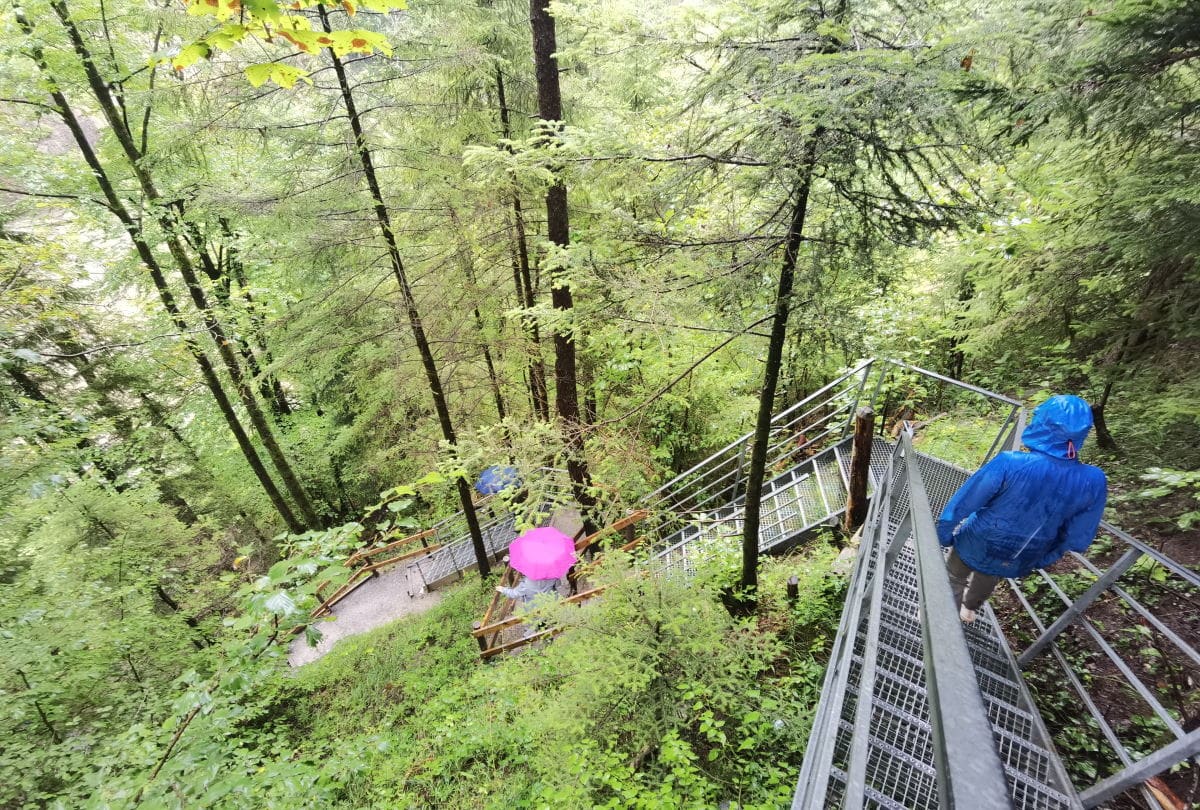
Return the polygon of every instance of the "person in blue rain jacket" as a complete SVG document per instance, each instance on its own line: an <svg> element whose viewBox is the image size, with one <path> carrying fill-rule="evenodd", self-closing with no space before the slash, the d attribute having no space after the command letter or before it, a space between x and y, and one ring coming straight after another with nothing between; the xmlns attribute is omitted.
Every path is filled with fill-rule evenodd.
<svg viewBox="0 0 1200 810"><path fill-rule="evenodd" d="M1000 579L1023 576L1036 569L1048 567L1069 551L1083 552L1093 540L1105 507L1107 486L1104 472L1079 460L1078 455L1093 423L1089 404L1078 396L1060 395L1051 398L1036 409L1021 439L1030 452L1003 452L987 463L960 487L939 517L938 530L940 545L953 547L946 566L962 621L971 622Z"/></svg>

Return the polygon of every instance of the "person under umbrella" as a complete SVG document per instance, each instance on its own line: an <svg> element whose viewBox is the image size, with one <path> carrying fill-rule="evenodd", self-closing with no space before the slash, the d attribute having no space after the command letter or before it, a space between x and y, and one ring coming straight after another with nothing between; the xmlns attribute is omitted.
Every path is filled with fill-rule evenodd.
<svg viewBox="0 0 1200 810"><path fill-rule="evenodd" d="M509 547L509 565L515 570L523 574L521 581L514 587L497 586L496 590L503 595L518 601L525 606L541 595L552 592L560 579L577 560L573 539L552 527L542 527L527 531L514 540ZM534 629L530 628L526 635L531 635Z"/></svg>
<svg viewBox="0 0 1200 810"><path fill-rule="evenodd" d="M485 496L497 494L504 490L521 484L520 476L516 468L509 466L492 465L486 468L474 485L474 489L481 495Z"/></svg>

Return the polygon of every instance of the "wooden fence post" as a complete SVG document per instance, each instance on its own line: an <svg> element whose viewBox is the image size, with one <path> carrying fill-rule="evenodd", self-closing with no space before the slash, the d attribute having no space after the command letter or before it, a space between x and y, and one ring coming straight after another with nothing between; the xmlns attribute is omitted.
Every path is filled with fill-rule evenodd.
<svg viewBox="0 0 1200 810"><path fill-rule="evenodd" d="M850 470L848 499L843 527L847 535L852 534L865 520L868 507L867 493L874 421L874 411L869 407L863 407L856 412L852 456Z"/></svg>

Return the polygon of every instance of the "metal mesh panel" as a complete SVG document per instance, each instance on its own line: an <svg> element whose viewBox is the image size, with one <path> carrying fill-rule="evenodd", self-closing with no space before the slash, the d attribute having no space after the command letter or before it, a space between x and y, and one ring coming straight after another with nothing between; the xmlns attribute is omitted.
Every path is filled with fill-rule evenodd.
<svg viewBox="0 0 1200 810"><path fill-rule="evenodd" d="M831 808L840 808L845 789L845 772L835 768L831 774L830 791L824 807ZM904 805L900 804L889 798L880 794L868 786L866 792L864 806L867 810L907 810Z"/></svg>
<svg viewBox="0 0 1200 810"><path fill-rule="evenodd" d="M994 736L1001 758L1007 766L1039 782L1046 780L1049 775L1049 761L1045 751L1037 749L1007 733L996 731Z"/></svg>
<svg viewBox="0 0 1200 810"><path fill-rule="evenodd" d="M450 543L424 557L413 562L411 567L417 570L423 581L428 585L437 582L468 568L476 563L471 538L468 536ZM494 556L507 547L516 536L515 516L507 515L480 528L488 556Z"/></svg>
<svg viewBox="0 0 1200 810"><path fill-rule="evenodd" d="M992 723L994 728L1012 733L1021 738L1030 739L1035 732L1035 726L1031 715L1023 710L1011 705L993 700L985 700L985 705L989 719Z"/></svg>
<svg viewBox="0 0 1200 810"><path fill-rule="evenodd" d="M1072 800L1060 792L1044 784L1032 782L1023 774L1009 767L1006 772L1010 782L1014 806L1028 810L1069 810L1073 805Z"/></svg>
<svg viewBox="0 0 1200 810"><path fill-rule="evenodd" d="M938 794L936 777L932 767L919 765L882 747L873 747L869 752L866 773L867 784L884 796L889 798L904 807L919 810L938 807Z"/></svg>

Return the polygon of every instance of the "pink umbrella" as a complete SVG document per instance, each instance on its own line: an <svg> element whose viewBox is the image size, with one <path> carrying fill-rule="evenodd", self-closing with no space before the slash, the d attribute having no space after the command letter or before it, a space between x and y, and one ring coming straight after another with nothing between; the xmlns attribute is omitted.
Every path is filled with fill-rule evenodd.
<svg viewBox="0 0 1200 810"><path fill-rule="evenodd" d="M509 546L509 564L515 569L533 580L546 579L557 579L564 575L577 560L573 539L553 527L542 527L530 530L517 537Z"/></svg>

